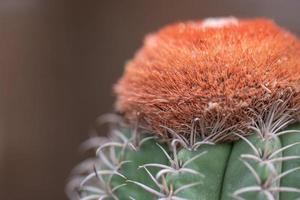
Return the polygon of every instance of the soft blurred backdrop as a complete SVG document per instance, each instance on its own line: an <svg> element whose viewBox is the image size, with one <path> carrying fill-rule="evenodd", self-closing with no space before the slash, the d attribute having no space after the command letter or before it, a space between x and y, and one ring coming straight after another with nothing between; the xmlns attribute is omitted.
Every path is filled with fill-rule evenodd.
<svg viewBox="0 0 300 200"><path fill-rule="evenodd" d="M156 30L167 23L189 19L197 19L212 16L226 16L231 15L241 17L266 16L299 35L300 31L299 17L300 0L238 0L234 1L210 0L205 1L197 0L92 0L82 1L68 0L0 0L0 7L0 185L0 199L21 200L61 200L66 199L64 192L64 186L69 173L73 166L81 160L83 156L78 150L79 145L87 138L97 116L112 111L114 99L111 89L112 85L122 73L124 63L133 56L136 49L142 44L143 36L147 33Z"/></svg>

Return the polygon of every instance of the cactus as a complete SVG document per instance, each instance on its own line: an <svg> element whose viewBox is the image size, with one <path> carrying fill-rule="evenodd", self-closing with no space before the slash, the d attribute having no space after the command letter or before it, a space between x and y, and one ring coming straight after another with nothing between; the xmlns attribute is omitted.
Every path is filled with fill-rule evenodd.
<svg viewBox="0 0 300 200"><path fill-rule="evenodd" d="M86 160L73 170L71 179L67 186L67 193L70 199L88 200L92 199L133 200L228 200L232 199L259 200L291 200L300 199L300 125L299 120L300 44L297 38L268 20L263 19L241 20L233 18L223 18L174 24L148 36L143 47L127 65L124 75L114 88L117 97L116 108L117 114L111 114L101 117L99 121L111 124L108 136L96 136L83 143L84 148L96 152L95 158Z"/></svg>

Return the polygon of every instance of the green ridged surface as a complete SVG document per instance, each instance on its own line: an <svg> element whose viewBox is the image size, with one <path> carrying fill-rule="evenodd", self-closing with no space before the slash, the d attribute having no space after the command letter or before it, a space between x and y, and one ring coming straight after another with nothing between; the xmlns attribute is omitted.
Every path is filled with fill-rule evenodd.
<svg viewBox="0 0 300 200"><path fill-rule="evenodd" d="M151 139L143 144L137 151L126 149L124 160L127 161L131 161L122 166L120 171L128 180L137 181L155 189L158 189L145 170L141 168L139 170L139 166L149 163L154 163L165 164L169 163L166 157L158 146L155 140ZM148 200L153 200L153 195L144 191L138 186L132 183L128 182L122 178L115 176L113 181L113 185L115 186L126 183L126 186L122 187L117 190L117 195L121 198L119 199L129 200L129 196L137 200L141 199ZM154 175L157 173L158 169L153 168L148 170Z"/></svg>
<svg viewBox="0 0 300 200"><path fill-rule="evenodd" d="M231 149L231 145L227 144L223 144L221 145L204 145L195 151L183 149L178 153L178 159L184 161L184 162L188 160L201 153L205 153L204 154L187 165L187 167L195 170L199 172L204 175L204 177L200 177L196 175L185 173L174 175L168 175L169 182L174 184L175 189L180 188L181 186L189 184L195 182L201 182L201 184L191 188L184 190L177 195L188 199L199 200L218 200L222 186L222 182L219 180L222 180L226 169L226 164L230 154Z"/></svg>
<svg viewBox="0 0 300 200"><path fill-rule="evenodd" d="M194 183L202 183L183 190L177 193L175 196L190 200L230 200L234 199L232 195L237 191L242 188L255 186L259 187L267 181L270 177L272 178L291 169L300 168L300 159L294 159L274 164L275 169L272 173L270 167L262 164L263 162L254 161L248 158L242 158L243 155L255 155L254 151L245 140L240 140L232 144L201 145L197 150L191 150L182 148L178 148L177 158L181 164L206 151L206 153L195 159L184 167L194 170L205 176L204 177L185 172L175 173L171 173L166 176L166 182L174 191L183 186ZM131 198L137 200L151 200L159 198L135 183L129 181L134 181L145 185L159 192L161 191L154 183L144 168L139 167L146 164L157 164L170 165L170 162L162 150L157 144L162 145L164 149L169 149L156 140L152 139L142 144L136 151L127 147L123 161L131 161L122 166L118 171L124 175L127 179L126 180L117 176L113 176L112 185L117 186L121 184L127 184L119 189L114 193L121 200L127 200ZM287 128L286 130L297 130L293 133L289 133L284 135L279 138L273 136L273 139L263 140L256 133L246 138L256 149L269 155L281 148L291 144L300 143L300 134L296 131L300 131L300 124L298 123ZM272 187L288 187L300 189L300 169L271 184ZM275 200L294 200L300 197L300 193L294 192L271 192ZM265 193L256 191L244 193L238 196L248 200L270 200ZM300 145L296 145L278 154L272 158L278 158L290 156L300 156ZM247 161L261 180L261 184L258 183L254 176L242 161ZM160 169L156 167L150 166L147 168L154 177ZM166 150L169 155L173 158L173 153Z"/></svg>
<svg viewBox="0 0 300 200"><path fill-rule="evenodd" d="M227 169L224 178L223 183L223 187L222 191L221 200L230 200L234 197L230 196L237 190L244 187L255 186L259 186L254 176L242 161L240 157L244 154L249 154L254 155L254 153L250 146L243 140L234 143L232 151L229 159L227 165ZM249 160L248 162L258 174L263 181L267 178L266 177L271 175L270 171L267 167L265 171L256 161ZM247 138L254 146L262 150L266 147L266 142L262 141L257 135L252 135ZM257 192L250 192L240 196L243 198L248 199L255 199L260 200L267 199L264 194ZM274 151L280 148L281 146L280 140L277 138L275 138L269 147L270 151ZM281 173L281 165L279 162L276 166L277 173ZM277 193L275 199L278 199L278 195Z"/></svg>
<svg viewBox="0 0 300 200"><path fill-rule="evenodd" d="M300 189L300 170L298 170L286 176L281 180L281 186L286 187L292 187ZM300 134L298 133L292 133L281 136L281 140L284 147L285 146L299 142L300 144ZM300 159L294 159L296 160L284 161L283 164L283 171L287 171L295 168L299 168L300 166ZM284 157L289 156L300 156L300 145L298 144L284 151L283 154ZM287 200L300 199L300 193L294 193L282 192L280 195L280 200ZM287 130L300 130L300 124L294 124L287 128Z"/></svg>

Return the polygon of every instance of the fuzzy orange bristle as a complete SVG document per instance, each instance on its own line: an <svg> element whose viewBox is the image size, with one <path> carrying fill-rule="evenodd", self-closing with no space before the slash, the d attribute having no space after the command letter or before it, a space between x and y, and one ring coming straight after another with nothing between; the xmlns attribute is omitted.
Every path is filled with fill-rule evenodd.
<svg viewBox="0 0 300 200"><path fill-rule="evenodd" d="M132 124L139 123L162 135L166 134L163 126L168 127L179 133L189 134L192 121L197 118L203 124L198 126L197 131L202 131L204 135L210 135L216 123L227 133L236 129L245 130L253 118L253 111L259 114L268 106L279 99L287 101L287 109L294 108L298 104L300 80L300 42L295 36L277 26L271 21L265 19L237 20L232 18L216 20L212 19L201 21L189 21L168 26L153 34L148 35L145 40L144 45L137 53L133 59L127 63L123 76L114 88L117 95L116 110L123 114L126 120Z"/></svg>

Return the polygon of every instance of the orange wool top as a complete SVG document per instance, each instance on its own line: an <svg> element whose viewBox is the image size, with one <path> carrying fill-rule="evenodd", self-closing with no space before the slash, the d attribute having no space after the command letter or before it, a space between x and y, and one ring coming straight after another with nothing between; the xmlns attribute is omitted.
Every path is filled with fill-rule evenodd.
<svg viewBox="0 0 300 200"><path fill-rule="evenodd" d="M286 109L294 108L298 103L300 80L300 41L290 33L279 27L270 20L262 19L238 20L234 18L222 18L220 19L209 19L202 21L189 21L168 26L146 37L143 47L137 52L133 59L126 64L124 75L114 87L117 97L116 110L123 114L129 124L138 124L162 135L166 134L165 126L181 134L189 134L193 120L198 119L199 124L197 130L206 135L214 134L217 125L218 131L226 130L226 134L234 130L245 130L252 121L254 117L265 111L268 106L280 99L287 102Z"/></svg>

